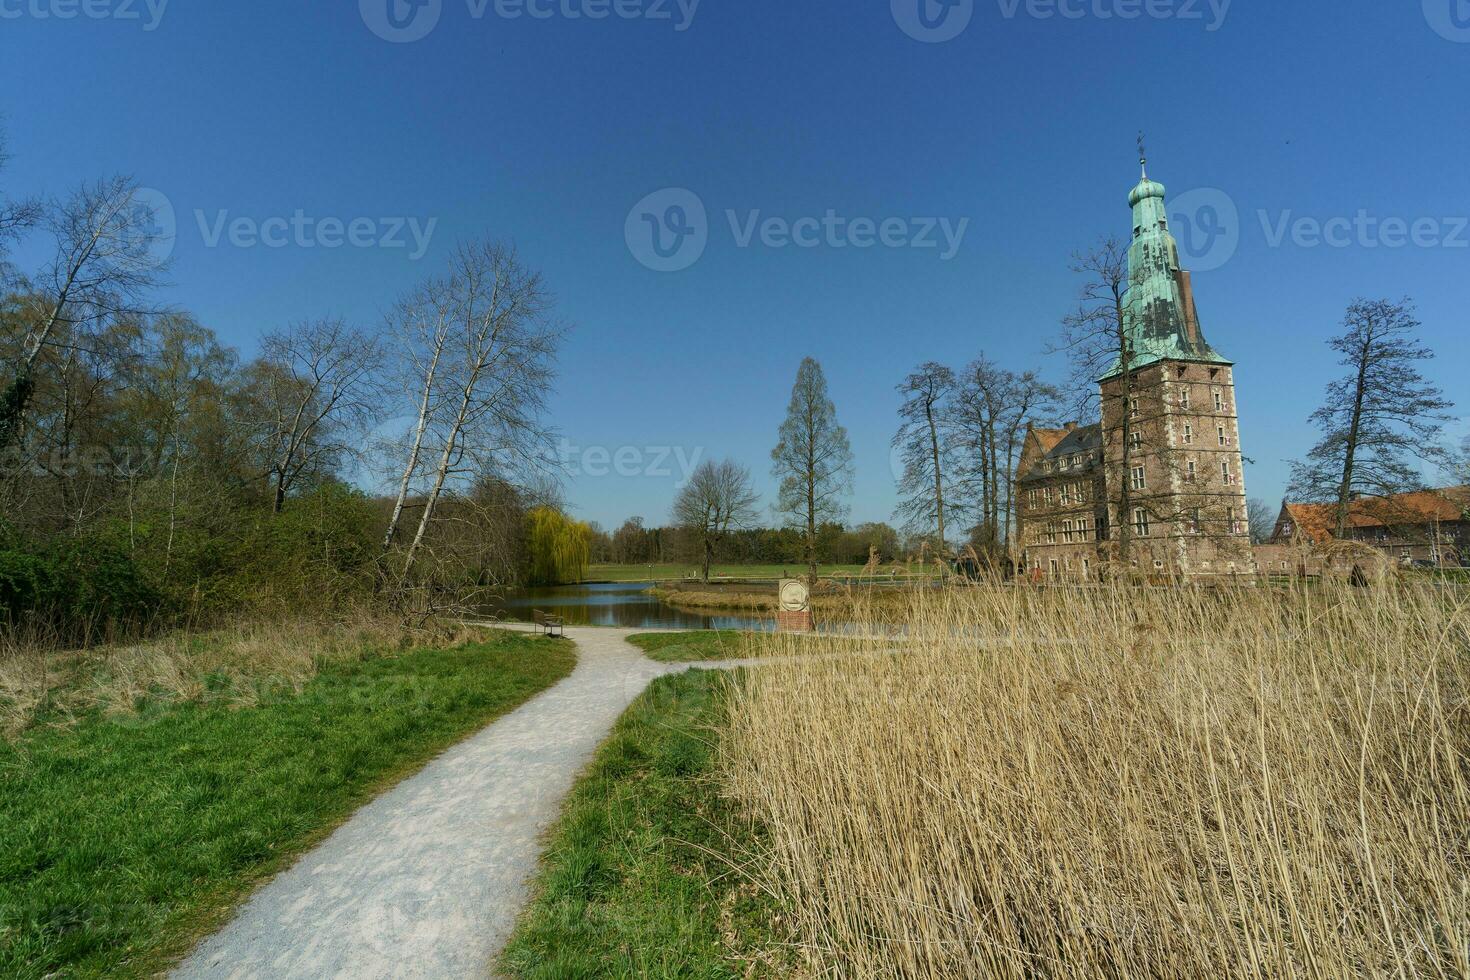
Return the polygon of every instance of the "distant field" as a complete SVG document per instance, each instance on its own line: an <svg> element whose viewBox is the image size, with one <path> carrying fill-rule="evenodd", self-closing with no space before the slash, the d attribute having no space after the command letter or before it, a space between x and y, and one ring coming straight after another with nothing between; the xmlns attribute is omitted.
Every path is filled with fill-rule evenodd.
<svg viewBox="0 0 1470 980"><path fill-rule="evenodd" d="M666 564L648 565L593 565L588 572L588 581L605 582L673 581L700 577L700 568L696 565ZM712 566L711 578L747 578L774 579L805 576L805 567L797 564L783 565L768 564L754 565L734 565L725 564ZM863 565L821 565L818 574L823 577L858 577L863 571ZM904 569L885 566L879 573L880 578L906 574Z"/></svg>

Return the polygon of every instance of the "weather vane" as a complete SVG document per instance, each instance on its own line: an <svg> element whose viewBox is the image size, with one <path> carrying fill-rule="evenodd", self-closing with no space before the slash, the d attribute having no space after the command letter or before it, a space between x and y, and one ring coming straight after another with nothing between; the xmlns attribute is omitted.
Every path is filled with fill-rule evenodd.
<svg viewBox="0 0 1470 980"><path fill-rule="evenodd" d="M1139 151L1141 167L1143 168L1143 175L1146 180L1147 175L1146 171L1147 159L1145 137L1144 132L1140 130L1138 136L1137 143Z"/></svg>

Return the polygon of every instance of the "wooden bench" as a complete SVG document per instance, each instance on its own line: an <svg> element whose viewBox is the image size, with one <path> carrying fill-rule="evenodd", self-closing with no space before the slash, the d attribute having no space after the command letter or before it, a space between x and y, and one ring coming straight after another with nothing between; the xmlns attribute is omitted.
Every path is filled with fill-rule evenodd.
<svg viewBox="0 0 1470 980"><path fill-rule="evenodd" d="M533 610L533 621L541 634L554 637L565 637L564 622L562 617L551 615L541 610Z"/></svg>

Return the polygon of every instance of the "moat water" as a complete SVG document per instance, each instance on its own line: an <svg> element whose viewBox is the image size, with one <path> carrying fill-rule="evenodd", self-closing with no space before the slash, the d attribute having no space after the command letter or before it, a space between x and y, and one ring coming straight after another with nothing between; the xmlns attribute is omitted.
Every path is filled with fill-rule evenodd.
<svg viewBox="0 0 1470 980"><path fill-rule="evenodd" d="M675 608L646 593L651 582L594 584L517 590L485 607L485 611L503 620L530 623L536 610L561 617L568 626L597 626L642 629L722 629L756 631L774 629L774 619L747 613L729 613L709 614Z"/></svg>

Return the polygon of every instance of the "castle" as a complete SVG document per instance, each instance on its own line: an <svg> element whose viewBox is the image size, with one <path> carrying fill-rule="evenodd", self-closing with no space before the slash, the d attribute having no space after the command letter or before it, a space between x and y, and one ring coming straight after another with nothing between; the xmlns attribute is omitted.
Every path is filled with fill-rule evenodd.
<svg viewBox="0 0 1470 980"><path fill-rule="evenodd" d="M1205 342L1196 308L1190 273L1181 267L1177 243L1169 229L1164 186L1148 178L1146 160L1141 181L1128 196L1134 217L1127 291L1123 299L1123 344L1113 368L1099 380L1100 424L1028 429L1016 476L1019 542L1029 574L1037 578L1087 580L1118 562L1150 575L1197 579L1255 572L1250 543L1232 364Z"/></svg>

